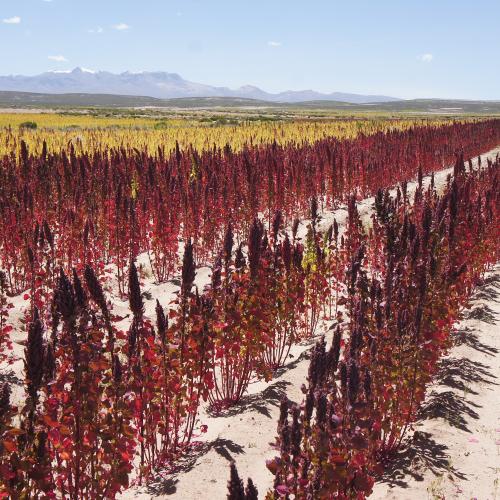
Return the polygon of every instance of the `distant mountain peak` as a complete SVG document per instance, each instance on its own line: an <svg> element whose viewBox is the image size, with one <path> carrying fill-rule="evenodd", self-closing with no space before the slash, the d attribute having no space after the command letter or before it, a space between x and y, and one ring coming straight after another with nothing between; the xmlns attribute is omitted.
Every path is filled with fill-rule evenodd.
<svg viewBox="0 0 500 500"><path fill-rule="evenodd" d="M73 74L82 74L86 73L91 74L95 74L96 72L96 71L86 68L80 67L76 67L70 72Z"/></svg>
<svg viewBox="0 0 500 500"><path fill-rule="evenodd" d="M243 91L246 90L251 91L258 90L256 91L261 91L261 89L253 85L244 85L239 87L239 90Z"/></svg>
<svg viewBox="0 0 500 500"><path fill-rule="evenodd" d="M370 96L335 92L330 94L325 94L312 90L288 91L277 93L269 93L253 85L245 85L235 90L225 87L218 87L189 81L182 78L179 74L162 71L149 72L145 71L116 74L104 71L96 71L82 67L77 67L72 70L59 70L51 71L35 76L0 76L0 90L9 91L62 94L67 93L82 93L109 94L129 96L147 96L164 99L190 97L224 97L257 99L272 102L286 102L290 103L314 100L333 100L358 104L395 101L400 100L392 97L374 95Z"/></svg>

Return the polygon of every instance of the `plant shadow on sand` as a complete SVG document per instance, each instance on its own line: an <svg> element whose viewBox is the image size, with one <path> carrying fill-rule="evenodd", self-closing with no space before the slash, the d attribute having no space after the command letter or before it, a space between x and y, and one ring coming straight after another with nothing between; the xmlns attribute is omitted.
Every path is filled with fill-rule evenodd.
<svg viewBox="0 0 500 500"><path fill-rule="evenodd" d="M443 391L445 392L432 391L425 403L418 412L419 420L442 418L451 426L466 432L471 432L468 426L468 422L471 418L477 420L479 416L475 409L481 408L479 406L466 400L465 401L463 396L453 391Z"/></svg>
<svg viewBox="0 0 500 500"><path fill-rule="evenodd" d="M311 354L311 350L312 346L316 343L319 337L315 337L307 342L308 349L302 352L294 359L285 365L277 369L274 373L275 378L279 377L283 375L290 370L295 369L301 362L310 360Z"/></svg>
<svg viewBox="0 0 500 500"><path fill-rule="evenodd" d="M466 479L466 476L450 464L447 445L436 442L428 432L415 431L412 437L406 440L401 449L394 454L386 465L384 474L379 478L380 482L385 483L392 487L397 486L404 488L408 487L408 478L412 478L417 481L424 481L423 473L428 470L432 471L434 475L446 473L457 479Z"/></svg>
<svg viewBox="0 0 500 500"><path fill-rule="evenodd" d="M475 293L473 297L477 300L493 300L498 303L498 298L500 294L500 276L496 274L492 274L484 279Z"/></svg>
<svg viewBox="0 0 500 500"><path fill-rule="evenodd" d="M497 273L485 278L479 286L474 294L474 300L491 301L498 303L500 300L500 275ZM477 320L492 325L496 324L497 316L491 308L487 304L481 303L474 306L468 311L464 312L463 317L468 320Z"/></svg>
<svg viewBox="0 0 500 500"><path fill-rule="evenodd" d="M243 396L238 403L226 409L209 411L209 414L214 417L227 418L250 411L259 413L269 418L272 418L270 407L278 407L281 401L286 394L286 389L291 383L282 379L270 384L262 391L258 393Z"/></svg>
<svg viewBox="0 0 500 500"><path fill-rule="evenodd" d="M20 386L23 384L23 380L12 370L7 370L9 371L1 371L0 374L0 383L7 383L11 385L15 385Z"/></svg>
<svg viewBox="0 0 500 500"><path fill-rule="evenodd" d="M491 373L489 365L463 357L446 357L439 362L439 368L434 382L444 390L433 390L427 397L419 411L418 416L419 420L427 419L442 418L447 421L450 426L469 432L468 423L470 419L478 419L480 415L475 411L481 407L467 399L467 394L477 395L478 392L470 388L470 384L491 385L499 385L496 380L496 376ZM459 344L464 344L485 354L494 355L498 353L498 349L479 341L475 331L466 327L456 333Z"/></svg>
<svg viewBox="0 0 500 500"><path fill-rule="evenodd" d="M464 345L484 354L491 356L494 356L499 353L499 349L492 346L490 346L479 340L479 337L475 330L469 327L465 326L459 329L454 332L454 345L459 346Z"/></svg>
<svg viewBox="0 0 500 500"><path fill-rule="evenodd" d="M244 454L244 448L240 445L229 439L219 437L209 443L194 443L189 448L182 458L176 461L176 466L163 477L152 481L146 488L147 494L154 495L174 495L177 491L178 475L189 472L195 467L199 459L213 450L219 455L229 462L234 461L236 455Z"/></svg>
<svg viewBox="0 0 500 500"><path fill-rule="evenodd" d="M496 377L488 370L491 367L478 361L472 361L464 357L460 358L450 357L440 361L439 366L439 370L435 379L435 383L459 391L463 391L464 394L472 394L477 395L478 393L470 388L468 384L475 384L498 385L495 381Z"/></svg>
<svg viewBox="0 0 500 500"><path fill-rule="evenodd" d="M386 465L384 474L378 480L393 487L398 486L404 488L408 487L407 480L410 477L417 481L424 481L423 472L430 470L436 475L446 472L456 478L465 480L466 476L450 464L446 445L435 442L430 433L416 431L411 438L407 439L405 443L400 450L390 457L390 461Z"/></svg>
<svg viewBox="0 0 500 500"><path fill-rule="evenodd" d="M250 411L255 411L271 419L270 406L278 407L283 399L286 395L286 388L291 385L291 382L283 380L277 380L269 384L264 390L258 393L244 395L239 402L227 408L223 409L208 408L208 414L213 417L227 418ZM301 362L308 361L311 355L310 349L307 349L291 361L284 366L275 371L274 378L277 379L289 371L297 367Z"/></svg>
<svg viewBox="0 0 500 500"><path fill-rule="evenodd" d="M481 321L491 325L494 325L496 321L496 316L492 309L488 305L484 304L480 304L480 305L473 307L465 316L466 319L470 320L472 319Z"/></svg>

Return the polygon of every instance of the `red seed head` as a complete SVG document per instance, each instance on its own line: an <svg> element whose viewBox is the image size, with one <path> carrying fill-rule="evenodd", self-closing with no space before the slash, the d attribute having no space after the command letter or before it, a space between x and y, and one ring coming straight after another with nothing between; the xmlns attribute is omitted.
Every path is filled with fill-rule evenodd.
<svg viewBox="0 0 500 500"><path fill-rule="evenodd" d="M131 260L129 268L129 300L130 308L135 318L141 318L143 314L144 308L137 269L135 263Z"/></svg>
<svg viewBox="0 0 500 500"><path fill-rule="evenodd" d="M196 271L196 266L193 255L193 246L191 240L189 239L186 245L184 252L182 268L182 292L184 295L190 292L195 279Z"/></svg>

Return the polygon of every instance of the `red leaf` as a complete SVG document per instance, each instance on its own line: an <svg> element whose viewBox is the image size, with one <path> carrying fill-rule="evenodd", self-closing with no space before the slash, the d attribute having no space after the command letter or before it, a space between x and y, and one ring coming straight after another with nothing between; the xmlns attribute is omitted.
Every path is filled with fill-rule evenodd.
<svg viewBox="0 0 500 500"><path fill-rule="evenodd" d="M4 440L2 443L4 448L8 451L11 452L13 452L17 450L17 445L16 443L12 441Z"/></svg>

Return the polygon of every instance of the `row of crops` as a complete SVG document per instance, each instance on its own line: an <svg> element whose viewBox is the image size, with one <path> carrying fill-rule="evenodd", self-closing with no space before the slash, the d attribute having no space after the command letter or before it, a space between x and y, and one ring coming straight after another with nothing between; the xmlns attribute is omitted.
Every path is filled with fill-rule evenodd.
<svg viewBox="0 0 500 500"><path fill-rule="evenodd" d="M132 484L147 482L152 474L173 464L185 453L194 437L207 430L198 418L201 406L208 405L216 412L238 404L253 379L270 380L285 363L291 347L331 326L329 347L322 338L314 349L302 405L283 400L278 424L277 457L266 464L276 479L268 498L362 498L369 494L382 462L400 443L414 417L441 354L448 347L452 324L484 270L498 259L499 160L473 163L464 161L500 145L500 120L393 128L343 139L328 137L310 142L199 149L175 145L170 152L110 147L93 151L55 150L43 143L40 152L21 140L18 153L3 156L0 165L0 354L3 364L16 363L11 350L14 338L24 337L22 397L13 398L8 382L0 386L0 494L7 498L112 498ZM245 488L232 467L229 498L257 498L252 481ZM143 283L175 283L175 294L148 297ZM375 195L374 211L368 223L362 220L356 202ZM456 168L443 187L435 184L433 174L451 163ZM347 217L324 226L323 215L347 205ZM21 320L12 321L20 298L26 306ZM115 306L120 299L128 301L128 313L119 315ZM211 269L204 287L197 275L202 267ZM146 314L146 301L156 300L155 314ZM410 179L418 182L413 190L407 189Z"/></svg>
<svg viewBox="0 0 500 500"><path fill-rule="evenodd" d="M407 119L403 118L383 119L329 119L321 120L301 119L294 120L286 119L273 121L245 119L244 115L234 123L220 124L223 119L202 115L189 118L168 117L164 118L115 116L111 117L80 114L24 114L1 114L0 117L1 140L0 145L0 155L18 154L23 140L32 152L40 155L44 142L50 151L60 152L72 146L78 153L86 152L91 153L97 150L106 152L110 148L116 149L125 148L129 154L135 148L142 152L146 151L154 155L159 149L168 152L178 143L182 149L192 148L198 151L222 148L228 144L237 152L247 145L261 145L275 142L280 145L310 143L328 137L351 139L360 134L369 135L390 130L404 130L417 126L433 126L451 124L451 120L440 118Z"/></svg>

